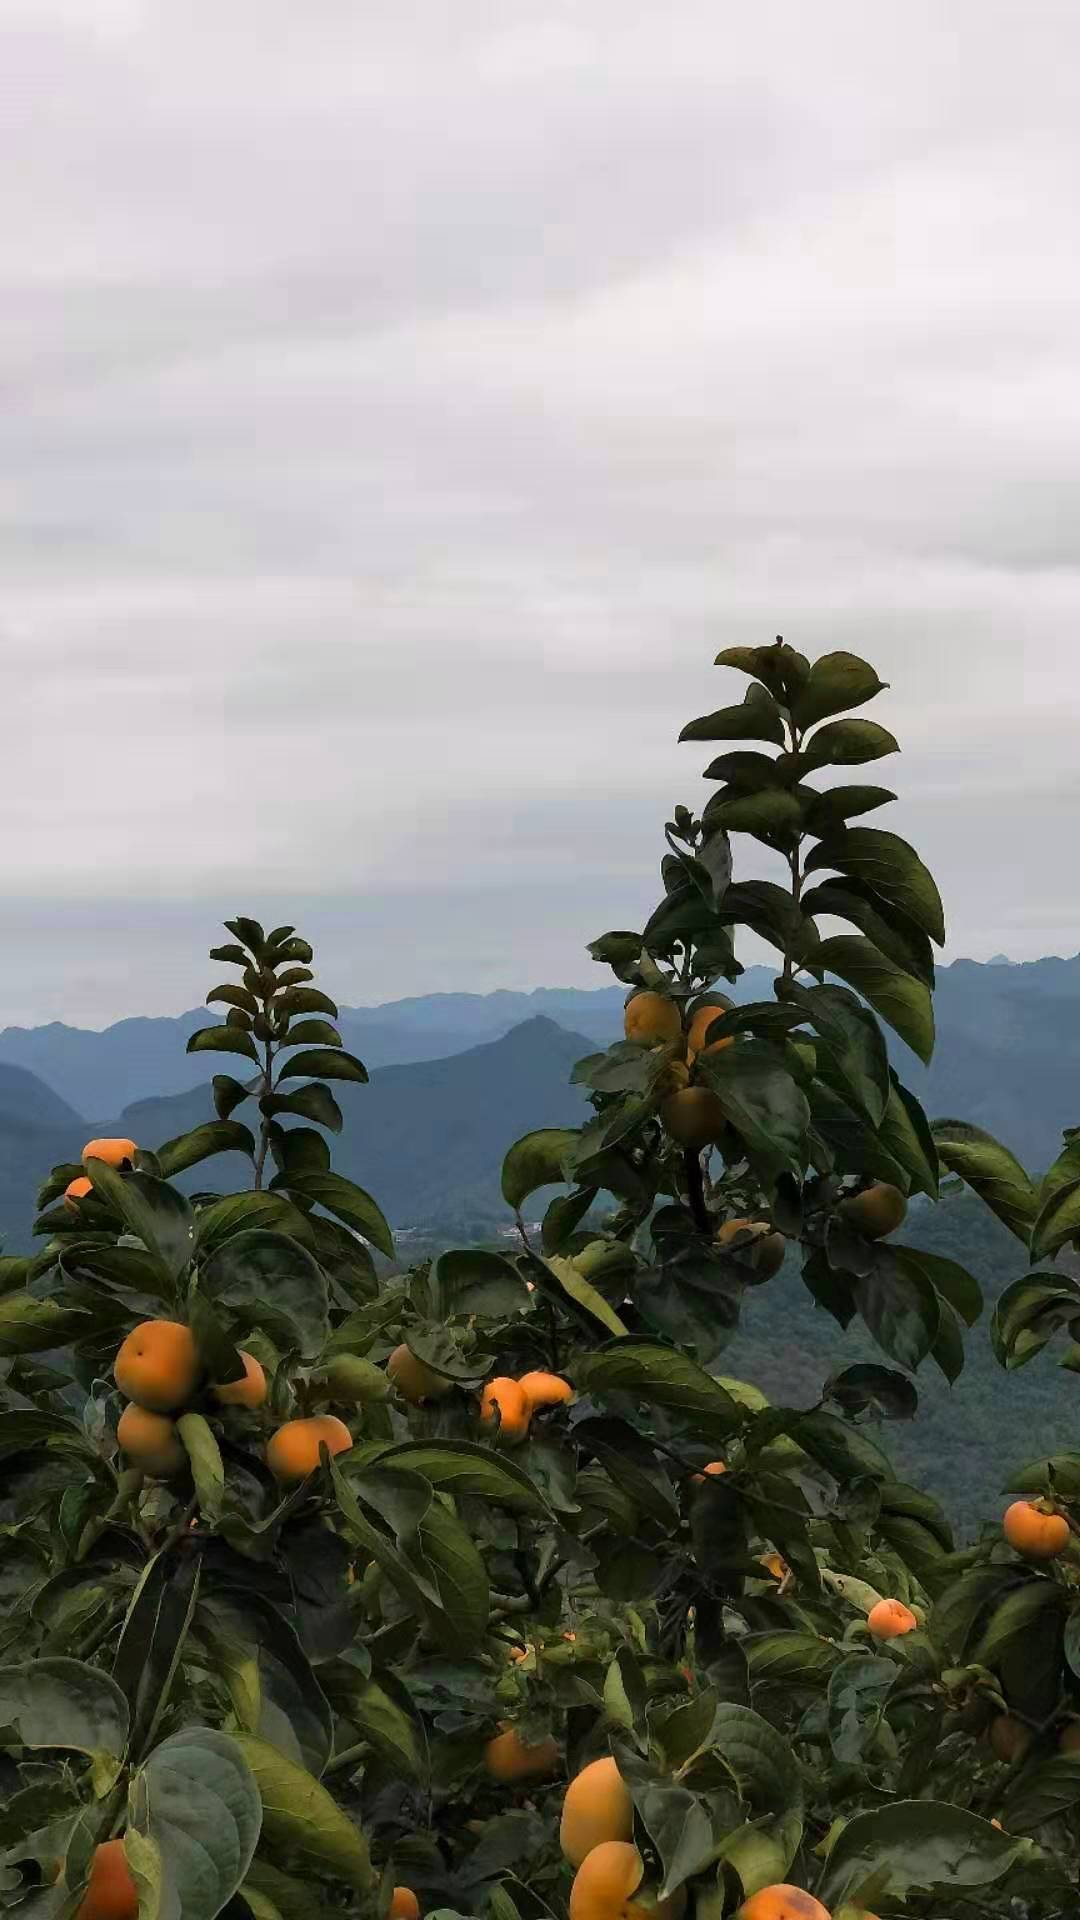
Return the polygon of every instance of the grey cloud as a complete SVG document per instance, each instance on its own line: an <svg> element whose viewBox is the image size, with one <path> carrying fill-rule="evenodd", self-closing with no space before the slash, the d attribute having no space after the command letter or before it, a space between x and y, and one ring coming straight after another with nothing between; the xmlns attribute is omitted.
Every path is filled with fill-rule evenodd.
<svg viewBox="0 0 1080 1920"><path fill-rule="evenodd" d="M23 0L0 22L0 167L6 227L0 274L0 615L8 698L0 787L15 942L5 953L0 1018L99 1019L198 999L209 921L237 908L325 924L338 992L351 1001L440 986L594 982L584 941L647 910L666 812L699 791L700 758L675 744L681 722L726 697L708 663L719 644L771 637L868 652L894 686L882 713L906 747L893 773L907 831L941 874L954 951L1034 953L1080 945L1059 851L1076 813L1073 723L1080 689L1075 459L1080 278L1071 244L1080 158L1074 95L1080 24L1069 4L760 5L492 0L164 5L164 0Z"/></svg>

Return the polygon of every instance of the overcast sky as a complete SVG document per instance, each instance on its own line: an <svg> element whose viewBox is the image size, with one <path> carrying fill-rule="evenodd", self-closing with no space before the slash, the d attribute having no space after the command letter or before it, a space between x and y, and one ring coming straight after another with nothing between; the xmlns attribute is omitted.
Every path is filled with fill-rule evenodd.
<svg viewBox="0 0 1080 1920"><path fill-rule="evenodd" d="M703 749L675 745L681 722L741 693L710 661L720 645L784 636L810 653L838 645L868 654L893 686L874 711L901 736L905 756L874 771L903 797L881 820L912 838L940 876L953 955L1072 953L1080 947L1080 123L1076 110L1080 16L1073 1L717 5L715 0L303 0L7 0L0 13L0 550L2 554L4 906L0 1024L181 1010L211 984L205 951L227 911L297 921L319 946L325 984L350 1004L445 988L605 983L583 944L609 926L639 926L653 899L663 819L678 798L700 802Z"/></svg>

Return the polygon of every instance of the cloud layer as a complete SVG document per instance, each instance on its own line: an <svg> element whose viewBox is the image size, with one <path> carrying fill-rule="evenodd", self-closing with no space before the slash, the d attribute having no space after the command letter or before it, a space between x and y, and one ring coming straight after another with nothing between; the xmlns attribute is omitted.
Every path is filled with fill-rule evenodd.
<svg viewBox="0 0 1080 1920"><path fill-rule="evenodd" d="M0 488L6 724L2 764L8 917L0 1022L172 1010L201 997L213 919L236 909L304 921L346 1001L445 987L592 982L584 941L648 910L665 811L695 793L700 756L674 743L681 722L726 697L709 661L719 645L785 635L809 652L836 644L867 653L894 687L880 715L902 737L897 820L940 874L954 952L1032 954L1080 948L1069 848L1077 815L1079 271L1071 242L1080 157L1074 93L1080 22L1068 4L857 5L567 4L482 0L356 8L341 0L242 0L178 8L148 0L23 0L0 25L3 411Z"/></svg>

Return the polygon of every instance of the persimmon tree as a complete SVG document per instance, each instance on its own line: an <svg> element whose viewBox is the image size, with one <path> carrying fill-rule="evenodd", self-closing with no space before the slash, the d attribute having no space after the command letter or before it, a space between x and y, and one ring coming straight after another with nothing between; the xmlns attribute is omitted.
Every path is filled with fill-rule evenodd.
<svg viewBox="0 0 1080 1920"><path fill-rule="evenodd" d="M165 1146L106 1142L44 1183L38 1255L0 1262L0 1526L0 1899L25 1920L91 1919L107 1871L144 1918L291 1920L310 1914L609 1920L622 1913L779 1920L787 1887L832 1916L1066 1914L1075 1902L1076 1834L1061 1801L1015 1799L1024 1761L1005 1736L1025 1662L1023 1617L1069 1627L1073 1578L1064 1556L1036 1563L1001 1540L960 1551L936 1502L895 1477L874 1425L916 1413L913 1373L925 1362L956 1378L980 1294L963 1268L890 1239L913 1193L934 1199L944 1169L977 1178L970 1130L929 1123L890 1065L879 1016L925 1057L932 1046L933 950L944 928L934 881L904 840L853 822L892 798L878 787L817 783L895 750L886 729L851 714L881 690L872 668L846 654L809 662L784 645L720 655L751 678L745 700L687 728L687 738L730 744L707 771L717 791L668 823L662 902L643 932L606 934L592 949L627 985L626 1039L577 1069L594 1111L582 1129L537 1132L509 1147L502 1184L522 1230L514 1252L459 1247L403 1272L376 1200L332 1170L333 1078L359 1080L295 931L230 922L238 984L210 994L228 1013L190 1044L244 1063L213 1082L217 1118ZM883 1352L881 1364L837 1365L813 1407L779 1407L721 1369L745 1287L768 1284L785 1254L839 1330L861 1319ZM733 1006L741 929L778 954L773 997ZM241 1152L253 1170L242 1192L190 1191L194 1169ZM558 1183L535 1244L520 1209ZM749 844L775 877L750 877L735 864ZM1035 1734L1044 1753L1062 1718L1045 1711Z"/></svg>

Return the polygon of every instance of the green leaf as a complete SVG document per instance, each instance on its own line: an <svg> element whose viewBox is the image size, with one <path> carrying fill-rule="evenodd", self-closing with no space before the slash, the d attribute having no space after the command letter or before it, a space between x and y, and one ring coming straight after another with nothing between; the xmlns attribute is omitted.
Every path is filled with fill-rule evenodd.
<svg viewBox="0 0 1080 1920"><path fill-rule="evenodd" d="M188 1455L202 1516L215 1525L221 1515L225 1490L224 1468L218 1443L209 1424L201 1414L188 1412L181 1415L177 1422L178 1432Z"/></svg>
<svg viewBox="0 0 1080 1920"><path fill-rule="evenodd" d="M258 963L261 959L266 943L266 936L264 930L258 921L245 916L238 917L224 922L226 929L242 942Z"/></svg>
<svg viewBox="0 0 1080 1920"><path fill-rule="evenodd" d="M809 678L811 669L806 657L785 643L779 635L774 644L756 647L738 646L722 649L713 664L745 673L761 681L767 691L779 700L790 702L798 696Z"/></svg>
<svg viewBox="0 0 1080 1920"><path fill-rule="evenodd" d="M445 1506L435 1500L420 1523L415 1544L403 1542L403 1555L417 1572L434 1581L449 1632L444 1628L442 1638L447 1650L465 1654L480 1646L487 1628L490 1606L489 1580L483 1557L466 1528Z"/></svg>
<svg viewBox="0 0 1080 1920"><path fill-rule="evenodd" d="M883 1118L891 1089L890 1071L884 1038L875 1018L848 989L829 985L806 988L794 984L784 988L784 993L829 1044L832 1059L841 1079L843 1091L875 1127Z"/></svg>
<svg viewBox="0 0 1080 1920"><path fill-rule="evenodd" d="M155 1151L163 1177L167 1179L216 1154L228 1152L241 1152L254 1159L255 1145L252 1134L246 1126L224 1119L202 1125L169 1141Z"/></svg>
<svg viewBox="0 0 1080 1920"><path fill-rule="evenodd" d="M215 1110L222 1121L227 1121L235 1108L251 1097L250 1091L234 1078L228 1075L214 1075L212 1082L212 1088Z"/></svg>
<svg viewBox="0 0 1080 1920"><path fill-rule="evenodd" d="M601 1293L583 1274L573 1260L553 1254L543 1265L556 1282L560 1294L573 1300L592 1320L617 1337L627 1333L626 1325ZM546 1294L555 1291L547 1281L541 1282L538 1278L537 1283Z"/></svg>
<svg viewBox="0 0 1080 1920"><path fill-rule="evenodd" d="M156 1749L130 1783L125 1851L139 1891L141 1920L214 1920L243 1881L259 1837L261 1821L259 1793L240 1741L201 1726L180 1730Z"/></svg>
<svg viewBox="0 0 1080 1920"><path fill-rule="evenodd" d="M728 1438L747 1419L744 1410L708 1373L676 1348L657 1341L624 1338L575 1360L569 1374L578 1392L592 1394L626 1393L640 1402L679 1414L698 1431L721 1440Z"/></svg>
<svg viewBox="0 0 1080 1920"><path fill-rule="evenodd" d="M1011 1785L1005 1796L1001 1811L1008 1831L1021 1833L1034 1831L1080 1802L1080 1755L1073 1753L1058 1753L1023 1772Z"/></svg>
<svg viewBox="0 0 1080 1920"><path fill-rule="evenodd" d="M731 1702L720 1702L711 1733L711 1742L736 1780L743 1796L749 1800L755 1809L785 1813L800 1810L803 1799L802 1783L789 1740L760 1715L750 1709Z"/></svg>
<svg viewBox="0 0 1080 1920"><path fill-rule="evenodd" d="M932 1283L938 1293L944 1297L968 1327L973 1326L978 1319L982 1309L982 1293L978 1282L968 1270L957 1262L907 1245L894 1247L893 1252L903 1265L915 1269Z"/></svg>
<svg viewBox="0 0 1080 1920"><path fill-rule="evenodd" d="M259 1056L255 1042L250 1033L225 1024L196 1031L187 1040L186 1053L205 1050L230 1053L240 1055L258 1063Z"/></svg>
<svg viewBox="0 0 1080 1920"><path fill-rule="evenodd" d="M890 732L875 722L863 719L840 719L823 726L804 744L797 757L797 769L800 780L805 773L827 766L847 766L864 764L899 751L898 742Z"/></svg>
<svg viewBox="0 0 1080 1920"><path fill-rule="evenodd" d="M331 1023L323 1020L311 1019L302 1021L294 1027L290 1026L287 1035L283 1036L279 1043L280 1048L290 1048L296 1046L323 1046L335 1049L342 1048L343 1044L340 1035Z"/></svg>
<svg viewBox="0 0 1080 1920"><path fill-rule="evenodd" d="M532 1193L545 1186L561 1183L564 1179L563 1161L579 1139L578 1129L543 1128L526 1134L513 1144L504 1158L501 1175L501 1190L506 1203L517 1212Z"/></svg>
<svg viewBox="0 0 1080 1920"><path fill-rule="evenodd" d="M935 881L910 844L895 834L875 828L850 828L831 840L823 841L810 853L805 869L830 868L864 881L887 903L901 910L940 946L945 938L943 908Z"/></svg>
<svg viewBox="0 0 1080 1920"><path fill-rule="evenodd" d="M924 1062L929 1064L934 1048L934 1017L930 991L923 981L915 979L883 954L867 939L857 936L835 936L822 942L813 955L813 968L837 975L862 995Z"/></svg>
<svg viewBox="0 0 1080 1920"><path fill-rule="evenodd" d="M100 1160L90 1159L86 1164L96 1192L122 1219L159 1265L164 1276L174 1284L190 1262L194 1244L194 1216L188 1200L165 1181L140 1172L122 1174Z"/></svg>
<svg viewBox="0 0 1080 1920"><path fill-rule="evenodd" d="M339 1009L332 999L320 990L306 985L289 985L275 997L276 1008L289 1014L327 1014L333 1019L338 1018Z"/></svg>
<svg viewBox="0 0 1080 1920"><path fill-rule="evenodd" d="M347 1695L348 1717L391 1771L392 1777L423 1780L428 1766L423 1724L418 1715L408 1711L396 1692L389 1691L390 1683L382 1684L374 1678L365 1680L358 1678L358 1685L350 1688Z"/></svg>
<svg viewBox="0 0 1080 1920"><path fill-rule="evenodd" d="M901 1366L914 1370L931 1351L938 1336L941 1310L934 1287L915 1263L904 1260L904 1249L879 1244L874 1250L874 1263L868 1275L853 1279L853 1291L858 1309L879 1347Z"/></svg>
<svg viewBox="0 0 1080 1920"><path fill-rule="evenodd" d="M828 1718L829 1738L834 1758L841 1766L861 1766L877 1738L887 1698L899 1676L893 1659L861 1652L851 1653L837 1665L830 1676L828 1691Z"/></svg>
<svg viewBox="0 0 1080 1920"><path fill-rule="evenodd" d="M46 1352L65 1345L92 1330L93 1321L87 1312L62 1307L56 1300L35 1298L27 1293L17 1291L0 1297L0 1359L25 1353Z"/></svg>
<svg viewBox="0 0 1080 1920"><path fill-rule="evenodd" d="M249 964L249 957L242 946L234 944L228 944L215 947L209 950L209 957L214 960L239 965L246 968Z"/></svg>
<svg viewBox="0 0 1080 1920"><path fill-rule="evenodd" d="M321 1267L305 1249L287 1235L255 1229L239 1233L222 1243L200 1269L200 1287L211 1300L231 1308L240 1331L265 1328L277 1344L295 1348L305 1357L315 1358L322 1352L329 1331L327 1282Z"/></svg>
<svg viewBox="0 0 1080 1920"><path fill-rule="evenodd" d="M766 740L783 748L786 741L784 722L777 702L762 686L750 686L742 704L722 709L688 723L679 734L679 742L747 739Z"/></svg>
<svg viewBox="0 0 1080 1920"><path fill-rule="evenodd" d="M262 1803L262 1835L272 1851L279 1850L298 1870L338 1879L365 1895L373 1886L369 1850L363 1834L318 1781L273 1747L244 1733L234 1739L254 1777Z"/></svg>
<svg viewBox="0 0 1080 1920"><path fill-rule="evenodd" d="M458 1314L506 1317L528 1309L530 1301L525 1281L511 1262L502 1255L480 1248L470 1249L449 1249L440 1254L432 1266L429 1278L434 1312L449 1318Z"/></svg>
<svg viewBox="0 0 1080 1920"><path fill-rule="evenodd" d="M129 1724L128 1705L121 1690L106 1673L79 1660L64 1658L37 1658L28 1665L0 1665L0 1746L21 1745L31 1750L60 1748L84 1753L91 1761L94 1790L99 1797L110 1789L118 1774L127 1744Z"/></svg>
<svg viewBox="0 0 1080 1920"><path fill-rule="evenodd" d="M872 889L859 881L845 878L828 880L805 892L801 899L801 912L815 919L826 916L845 920L857 928L878 950L899 967L932 988L935 981L935 967L932 946L926 933L905 914L877 896ZM800 953L805 966L816 965L816 956L811 948Z"/></svg>
<svg viewBox="0 0 1080 1920"><path fill-rule="evenodd" d="M329 1172L311 1172L304 1174L288 1174L288 1191L324 1208L351 1229L359 1233L388 1258L393 1258L395 1249L392 1231L376 1202L365 1190L343 1176Z"/></svg>
<svg viewBox="0 0 1080 1920"><path fill-rule="evenodd" d="M890 1093L885 1112L878 1128L880 1140L908 1174L912 1191L922 1192L932 1199L938 1199L940 1171L937 1150L927 1117L919 1101L899 1081L895 1073L890 1071Z"/></svg>
<svg viewBox="0 0 1080 1920"><path fill-rule="evenodd" d="M820 656L811 666L808 678L792 702L792 717L800 731L835 714L848 712L866 703L887 687L870 664L849 652L837 651Z"/></svg>
<svg viewBox="0 0 1080 1920"><path fill-rule="evenodd" d="M1030 1849L1030 1842L1016 1839L962 1808L926 1800L901 1801L854 1816L842 1829L829 1854L819 1895L831 1908L855 1896L872 1879L880 1894L900 1902L912 1888L927 1892L986 1887L1000 1879Z"/></svg>
<svg viewBox="0 0 1080 1920"><path fill-rule="evenodd" d="M210 1635L216 1662L220 1663L240 1729L271 1745L316 1776L322 1775L333 1748L333 1716L324 1692L294 1630L267 1598L248 1589L215 1594L200 1604L200 1629Z"/></svg>
<svg viewBox="0 0 1080 1920"><path fill-rule="evenodd" d="M510 1456L496 1454L490 1447L467 1441L406 1440L381 1451L376 1462L380 1470L417 1472L433 1486L455 1498L472 1495L509 1508L546 1512L548 1502L525 1470Z"/></svg>
<svg viewBox="0 0 1080 1920"><path fill-rule="evenodd" d="M832 1642L813 1633L793 1630L778 1630L748 1635L743 1642L751 1678L755 1685L775 1684L781 1686L811 1683L827 1675L840 1659L840 1651Z"/></svg>
<svg viewBox="0 0 1080 1920"><path fill-rule="evenodd" d="M1030 1255L1034 1261L1053 1256L1080 1232L1080 1137L1069 1140L1045 1175L1037 1192L1037 1215L1031 1232Z"/></svg>
<svg viewBox="0 0 1080 1920"><path fill-rule="evenodd" d="M874 785L860 785L852 784L816 794L806 807L805 816L806 831L816 839L832 835L850 819L877 809L896 800L897 796L890 790Z"/></svg>
<svg viewBox="0 0 1080 1920"><path fill-rule="evenodd" d="M310 1120L334 1133L341 1133L343 1125L343 1116L340 1108L327 1087L320 1082L313 1082L287 1094L275 1093L260 1100L260 1109L268 1118L284 1113L294 1114Z"/></svg>
<svg viewBox="0 0 1080 1920"><path fill-rule="evenodd" d="M1031 1181L1018 1160L988 1132L962 1120L940 1119L931 1123L931 1131L941 1160L948 1170L965 1181L990 1209L1018 1238L1027 1243L1036 1217L1036 1195Z"/></svg>
<svg viewBox="0 0 1080 1920"><path fill-rule="evenodd" d="M702 820L710 830L746 832L770 841L797 833L802 822L802 810L796 796L791 791L771 787L755 792L722 792L709 801Z"/></svg>
<svg viewBox="0 0 1080 1920"><path fill-rule="evenodd" d="M368 1083L369 1076L366 1068L360 1060L344 1049L316 1048L292 1056L278 1072L278 1083L289 1078L307 1077L363 1083Z"/></svg>
<svg viewBox="0 0 1080 1920"><path fill-rule="evenodd" d="M220 1244L238 1232L255 1228L284 1232L298 1239L307 1229L307 1219L283 1194L264 1190L243 1192L225 1197L200 1208L196 1215L196 1235L199 1252L204 1257Z"/></svg>
<svg viewBox="0 0 1080 1920"><path fill-rule="evenodd" d="M709 1056L703 1055L697 1066L701 1079L716 1092L728 1117L743 1140L749 1153L768 1169L777 1170L782 1167L800 1175L805 1162L805 1139L810 1117L806 1096L789 1072L776 1048L764 1041L751 1040Z"/></svg>

